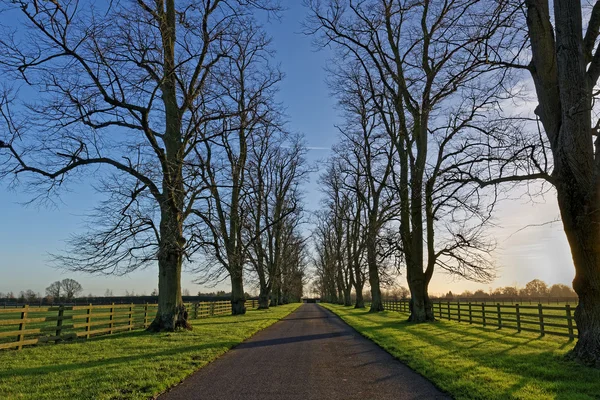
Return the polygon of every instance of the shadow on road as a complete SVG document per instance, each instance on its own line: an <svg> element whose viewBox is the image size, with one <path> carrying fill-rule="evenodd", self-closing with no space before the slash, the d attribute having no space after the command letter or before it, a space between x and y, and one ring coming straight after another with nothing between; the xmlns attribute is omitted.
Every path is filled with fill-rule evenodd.
<svg viewBox="0 0 600 400"><path fill-rule="evenodd" d="M236 347L236 349L248 349L252 348L270 346L301 342L334 338L346 336L350 336L349 332L334 332L330 333L307 335L291 337L277 338L268 340L245 342Z"/></svg>

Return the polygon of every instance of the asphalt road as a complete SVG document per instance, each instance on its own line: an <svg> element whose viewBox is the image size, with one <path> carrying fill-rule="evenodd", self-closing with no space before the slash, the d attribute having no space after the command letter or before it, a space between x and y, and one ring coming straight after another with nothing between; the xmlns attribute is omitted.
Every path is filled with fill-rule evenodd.
<svg viewBox="0 0 600 400"><path fill-rule="evenodd" d="M366 339L332 313L316 304L304 304L289 316L257 334L188 378L170 391L160 396L160 400L215 399L247 400L344 399L449 399L428 381L391 356L372 342Z"/></svg>

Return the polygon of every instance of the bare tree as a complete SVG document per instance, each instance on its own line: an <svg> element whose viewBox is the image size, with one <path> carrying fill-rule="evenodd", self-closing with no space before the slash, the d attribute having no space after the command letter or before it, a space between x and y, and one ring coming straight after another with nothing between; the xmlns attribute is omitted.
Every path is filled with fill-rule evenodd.
<svg viewBox="0 0 600 400"><path fill-rule="evenodd" d="M397 164L393 176L400 206L398 218L400 249L403 254L411 296L411 321L419 322L435 319L427 289L436 267L468 279L487 281L493 276L489 255L494 246L482 229L490 220L494 194L489 199L472 184L447 180L454 168L468 169L475 159L484 158L489 152L487 135L491 124L481 114L493 108L503 92L499 82L504 77L485 61L484 54L495 32L510 20L503 3L491 1L466 1L452 0L443 2L386 0L333 0L327 2L307 1L312 15L307 24L307 33L319 35L319 44L334 45L339 52L337 59L348 61L359 67L364 75L370 104L376 111L397 155Z"/></svg>
<svg viewBox="0 0 600 400"><path fill-rule="evenodd" d="M307 239L302 236L298 229L298 224L301 220L297 219L288 222L284 228L284 235L282 257L283 261L280 265L281 275L281 285L281 303L286 304L293 302L300 302L303 295L303 289L306 282L306 271L309 257L307 245Z"/></svg>
<svg viewBox="0 0 600 400"><path fill-rule="evenodd" d="M56 281L46 288L45 291L47 296L52 298L55 301L60 301L61 296L62 292L62 285L60 281Z"/></svg>
<svg viewBox="0 0 600 400"><path fill-rule="evenodd" d="M83 292L83 288L80 283L74 280L69 278L64 278L60 283L64 295L67 300L71 300L78 296L79 294Z"/></svg>
<svg viewBox="0 0 600 400"><path fill-rule="evenodd" d="M378 240L383 226L398 214L398 197L392 188L392 174L396 160L395 150L384 128L380 113L371 100L372 94L364 74L357 63L349 63L348 65L340 66L337 71L331 71L336 75L331 85L339 100L339 105L345 118L344 124L338 127L341 134L341 143L334 148L342 168L344 190L352 193L348 198L356 199L358 208L364 207L365 215L362 228L364 229L366 257L371 295L371 312L383 311L380 284L380 269L382 264L378 258Z"/></svg>
<svg viewBox="0 0 600 400"><path fill-rule="evenodd" d="M292 260L300 256L288 246L289 242L290 226L293 232L302 217L301 197L299 187L309 171L306 167L304 157L306 151L300 137L293 137L266 129L265 134L255 136L250 150L247 181L251 190L246 199L248 214L247 235L251 244L248 257L258 277L259 285L259 308L269 308L269 299L273 296L272 305L277 305L281 300L278 295L282 287L283 268L291 266ZM289 250L293 254L286 254Z"/></svg>
<svg viewBox="0 0 600 400"><path fill-rule="evenodd" d="M320 178L321 189L325 196L322 203L326 210L322 217L326 218L327 224L319 229L327 229L320 236L324 245L328 246L330 256L334 265L336 285L338 292L337 297L339 304L351 305L350 293L354 283L354 272L345 250L347 246L346 217L353 201L351 196L344 186L344 180L345 176L343 172L345 167L342 159L334 157L329 160L327 168Z"/></svg>
<svg viewBox="0 0 600 400"><path fill-rule="evenodd" d="M315 251L314 262L317 278L315 282L320 292L321 299L326 302L335 303L339 300L338 295L337 280L339 263L338 265L336 258L336 251L331 233L331 216L325 208L316 213L315 217L316 221L313 236Z"/></svg>
<svg viewBox="0 0 600 400"><path fill-rule="evenodd" d="M57 191L68 179L87 171L101 177L101 189L110 195L95 213L98 221L87 234L72 241L76 255L66 254L56 260L66 268L97 273L123 274L158 262L159 308L150 330L171 330L181 327L190 328L181 296L181 271L184 258L192 255L193 247L188 244L185 229L193 207L203 190L192 177L201 174L193 160L193 150L211 135L202 131L208 123L227 117L218 100L228 89L216 84L228 79L217 74L228 71L218 68L231 48L231 36L241 29L253 7L275 9L267 0L245 1L204 0L176 2L172 0L117 2L83 5L76 1L2 1L6 18L14 18L18 25L0 40L0 62L5 68L6 81L25 82L40 93L34 101L18 106L15 92L7 91L0 106L5 128L0 139L0 176L28 176L33 187L45 187L47 194Z"/></svg>
<svg viewBox="0 0 600 400"><path fill-rule="evenodd" d="M250 242L245 235L244 229L249 211L246 205L246 199L252 189L248 187L247 176L249 149L253 144L253 137L260 135L279 123L280 113L272 98L282 77L281 71L271 65L270 41L256 22L249 20L239 28L228 49L227 63L223 66L227 79L218 81L224 93L219 100L221 108L228 111L231 117L198 127L204 145L194 148L195 159L202 171L199 184L207 188L209 195L203 197L190 211L201 221L193 227L194 235L192 239L204 255L203 266L195 270L202 274L198 281L221 280L223 275L229 275L232 287L232 311L233 315L245 313L243 279L244 267L247 263Z"/></svg>

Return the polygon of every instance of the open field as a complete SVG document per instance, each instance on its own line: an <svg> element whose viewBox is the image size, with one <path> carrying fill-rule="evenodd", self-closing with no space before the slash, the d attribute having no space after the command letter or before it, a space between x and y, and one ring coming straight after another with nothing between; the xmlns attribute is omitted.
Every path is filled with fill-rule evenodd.
<svg viewBox="0 0 600 400"><path fill-rule="evenodd" d="M192 320L193 331L155 334L139 331L96 338L88 341L27 348L21 351L8 350L0 352L0 399L60 399L64 398L89 399L147 399L159 394L254 334L279 320L297 308L300 304L289 304L264 311L252 310L241 316L223 316Z"/></svg>
<svg viewBox="0 0 600 400"><path fill-rule="evenodd" d="M0 350L47 343L57 343L64 340L71 340L121 332L147 328L152 321L157 311L157 304L114 304L107 305L52 306L42 307L25 305L20 308L0 308ZM226 315L231 313L231 304L228 300L218 302L201 302L186 305L190 319L195 319L209 317L216 315ZM245 306L249 309L257 307L257 300L247 300Z"/></svg>
<svg viewBox="0 0 600 400"><path fill-rule="evenodd" d="M458 399L553 399L572 400L597 399L600 392L600 371L578 365L564 359L564 355L573 347L574 342L564 338L547 336L542 338L538 334L488 328L445 320L429 324L410 324L405 321L407 314L389 311L370 315L367 311L336 305L322 304L327 308L336 313L363 335L369 338L393 355L430 380L440 388Z"/></svg>

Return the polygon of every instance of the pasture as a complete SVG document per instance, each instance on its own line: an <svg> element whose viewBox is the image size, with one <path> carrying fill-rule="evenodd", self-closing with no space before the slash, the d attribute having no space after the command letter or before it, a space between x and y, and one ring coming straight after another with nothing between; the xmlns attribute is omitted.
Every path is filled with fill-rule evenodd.
<svg viewBox="0 0 600 400"><path fill-rule="evenodd" d="M87 341L65 342L55 345L26 348L21 351L9 350L0 351L0 399L144 399L151 398L175 385L195 371L204 366L257 332L273 324L297 308L300 304L290 304L265 310L250 310L243 316L219 316L191 320L193 331L153 334L142 330L99 337Z"/></svg>
<svg viewBox="0 0 600 400"><path fill-rule="evenodd" d="M323 304L362 334L375 342L398 359L433 382L437 386L457 399L553 399L572 400L597 399L600 392L600 370L585 367L565 359L565 354L574 346L574 342L566 338L547 336L541 338L539 334L471 325L444 320L426 324L410 324L405 322L408 314L402 312L388 311L371 315L368 311L336 305Z"/></svg>
<svg viewBox="0 0 600 400"><path fill-rule="evenodd" d="M24 346L46 343L57 343L64 340L72 340L100 335L147 328L152 321L157 310L157 304L114 304L108 305L101 305L57 306L44 307L24 305L20 308L0 308L0 349L16 348L20 349ZM190 304L186 304L190 319L204 318L216 315L225 315L231 313L231 303L226 301L217 302L202 302ZM255 308L258 304L256 300L249 300L245 302L247 308Z"/></svg>

